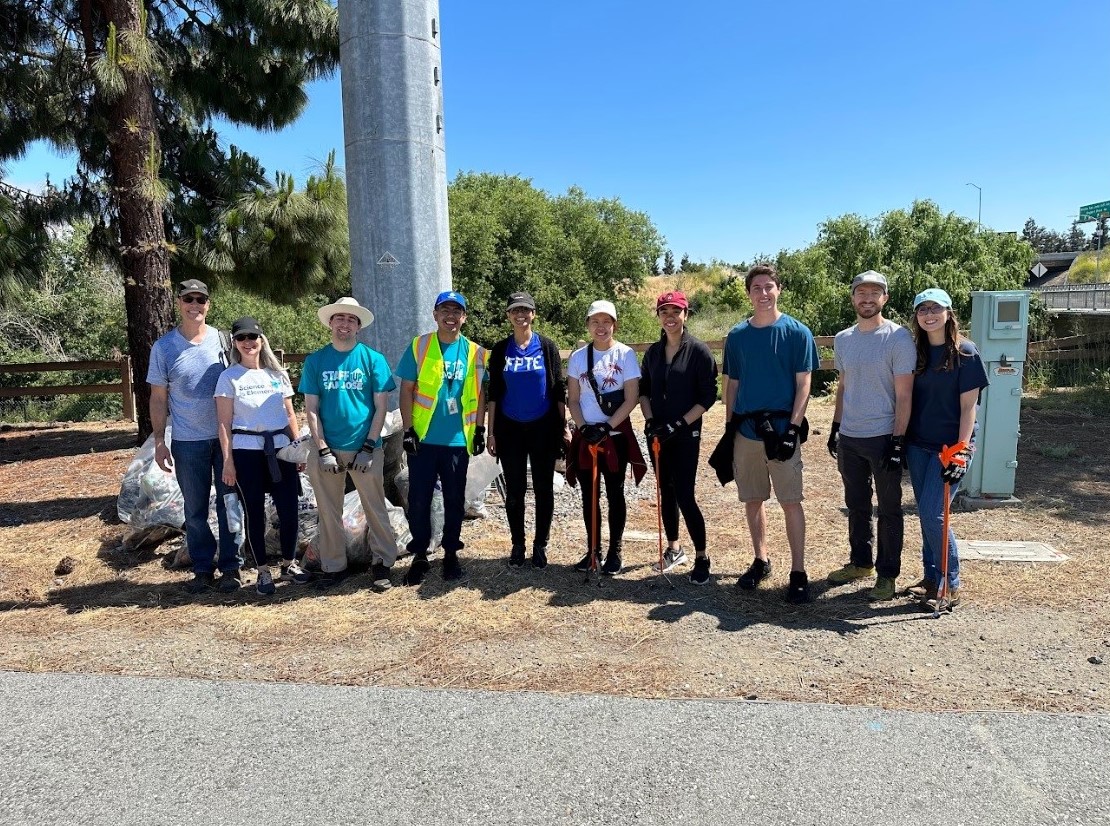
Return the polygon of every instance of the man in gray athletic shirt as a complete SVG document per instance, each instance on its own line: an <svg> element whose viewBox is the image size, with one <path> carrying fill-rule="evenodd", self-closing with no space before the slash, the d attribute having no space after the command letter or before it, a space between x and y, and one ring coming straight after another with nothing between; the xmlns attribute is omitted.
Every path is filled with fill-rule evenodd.
<svg viewBox="0 0 1110 826"><path fill-rule="evenodd" d="M887 280L882 274L871 270L857 275L851 283L851 300L857 315L857 324L836 334L834 342L834 365L839 374L834 416L828 443L829 453L837 460L845 491L845 503L848 510L850 561L827 576L831 583L840 584L871 577L877 565L877 580L869 595L872 600L892 600L900 567L904 527L901 497L901 481L904 462L903 441L910 414L916 351L910 331L884 318L881 312L888 299ZM878 502L878 547L875 553L872 520L872 479Z"/></svg>

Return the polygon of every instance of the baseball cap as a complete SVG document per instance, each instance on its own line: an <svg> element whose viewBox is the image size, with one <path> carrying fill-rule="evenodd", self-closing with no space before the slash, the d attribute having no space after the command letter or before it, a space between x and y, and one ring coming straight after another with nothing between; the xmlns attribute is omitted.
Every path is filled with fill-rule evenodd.
<svg viewBox="0 0 1110 826"><path fill-rule="evenodd" d="M203 282L196 279L189 279L179 283L179 287L177 295L180 297L190 293L198 293L205 296L209 296L208 286Z"/></svg>
<svg viewBox="0 0 1110 826"><path fill-rule="evenodd" d="M657 298L656 307L656 313L663 307L669 305L675 306L681 309L689 310L689 303L684 292L676 290L663 293Z"/></svg>
<svg viewBox="0 0 1110 826"><path fill-rule="evenodd" d="M462 294L455 291L444 291L439 294L435 300L434 309L445 303L455 303L461 306L464 311L467 307L467 303L465 298Z"/></svg>
<svg viewBox="0 0 1110 826"><path fill-rule="evenodd" d="M888 283L885 276L873 270L869 270L855 276L852 281L850 291L853 292L859 285L870 284L880 286L884 292L888 292Z"/></svg>
<svg viewBox="0 0 1110 826"><path fill-rule="evenodd" d="M914 300L913 307L915 310L922 304L928 301L933 302L947 309L951 309L952 305L952 300L948 293L942 289L936 288L930 288L918 293Z"/></svg>
<svg viewBox="0 0 1110 826"><path fill-rule="evenodd" d="M237 335L242 334L252 334L263 335L263 332L257 320L251 317L242 317L232 323L230 333L233 338Z"/></svg>
<svg viewBox="0 0 1110 826"><path fill-rule="evenodd" d="M509 310L520 307L525 307L534 311L536 308L535 302L531 295L525 292L514 292L509 296L506 309Z"/></svg>
<svg viewBox="0 0 1110 826"><path fill-rule="evenodd" d="M587 319L597 314L605 313L615 320L617 319L617 312L613 303L606 300L595 300L589 307L587 313Z"/></svg>

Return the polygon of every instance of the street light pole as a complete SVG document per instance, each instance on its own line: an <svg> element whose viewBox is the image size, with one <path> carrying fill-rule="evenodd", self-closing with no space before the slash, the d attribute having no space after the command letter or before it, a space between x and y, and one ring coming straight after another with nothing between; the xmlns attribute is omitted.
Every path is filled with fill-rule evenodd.
<svg viewBox="0 0 1110 826"><path fill-rule="evenodd" d="M982 188L976 184L968 182L966 185L974 187L978 190L978 208L977 229L977 233L981 231L981 219L982 197Z"/></svg>

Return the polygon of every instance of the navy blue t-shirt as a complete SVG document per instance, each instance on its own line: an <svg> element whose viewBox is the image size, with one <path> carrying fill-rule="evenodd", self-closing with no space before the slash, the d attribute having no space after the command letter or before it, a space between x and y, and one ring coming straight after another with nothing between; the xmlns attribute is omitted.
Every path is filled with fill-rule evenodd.
<svg viewBox="0 0 1110 826"><path fill-rule="evenodd" d="M506 349L503 376L505 383L505 393L499 405L498 412L517 422L533 422L546 415L549 408L546 367L539 336L534 334L526 348L522 348L510 337Z"/></svg>
<svg viewBox="0 0 1110 826"><path fill-rule="evenodd" d="M989 384L985 368L975 345L967 339L961 342L958 364L951 370L938 369L944 362L946 349L944 345L931 346L928 366L923 372L915 376L910 420L907 432L907 443L935 451L956 443L959 438L960 408L960 395L971 390L980 390Z"/></svg>

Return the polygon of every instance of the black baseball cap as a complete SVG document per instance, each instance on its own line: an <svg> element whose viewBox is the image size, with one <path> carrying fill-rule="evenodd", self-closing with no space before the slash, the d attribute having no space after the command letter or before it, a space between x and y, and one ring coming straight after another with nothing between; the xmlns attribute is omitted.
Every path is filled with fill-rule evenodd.
<svg viewBox="0 0 1110 826"><path fill-rule="evenodd" d="M507 304L507 310L511 310L520 307L525 307L534 311L536 310L535 302L531 295L525 292L514 292L509 296Z"/></svg>
<svg viewBox="0 0 1110 826"><path fill-rule="evenodd" d="M209 291L207 285L202 281L195 279L189 279L179 283L178 296L179 297L192 293L198 293L209 297Z"/></svg>
<svg viewBox="0 0 1110 826"><path fill-rule="evenodd" d="M234 337L241 334L256 334L260 336L264 335L259 323L253 317L243 317L233 322L231 326L231 336Z"/></svg>

